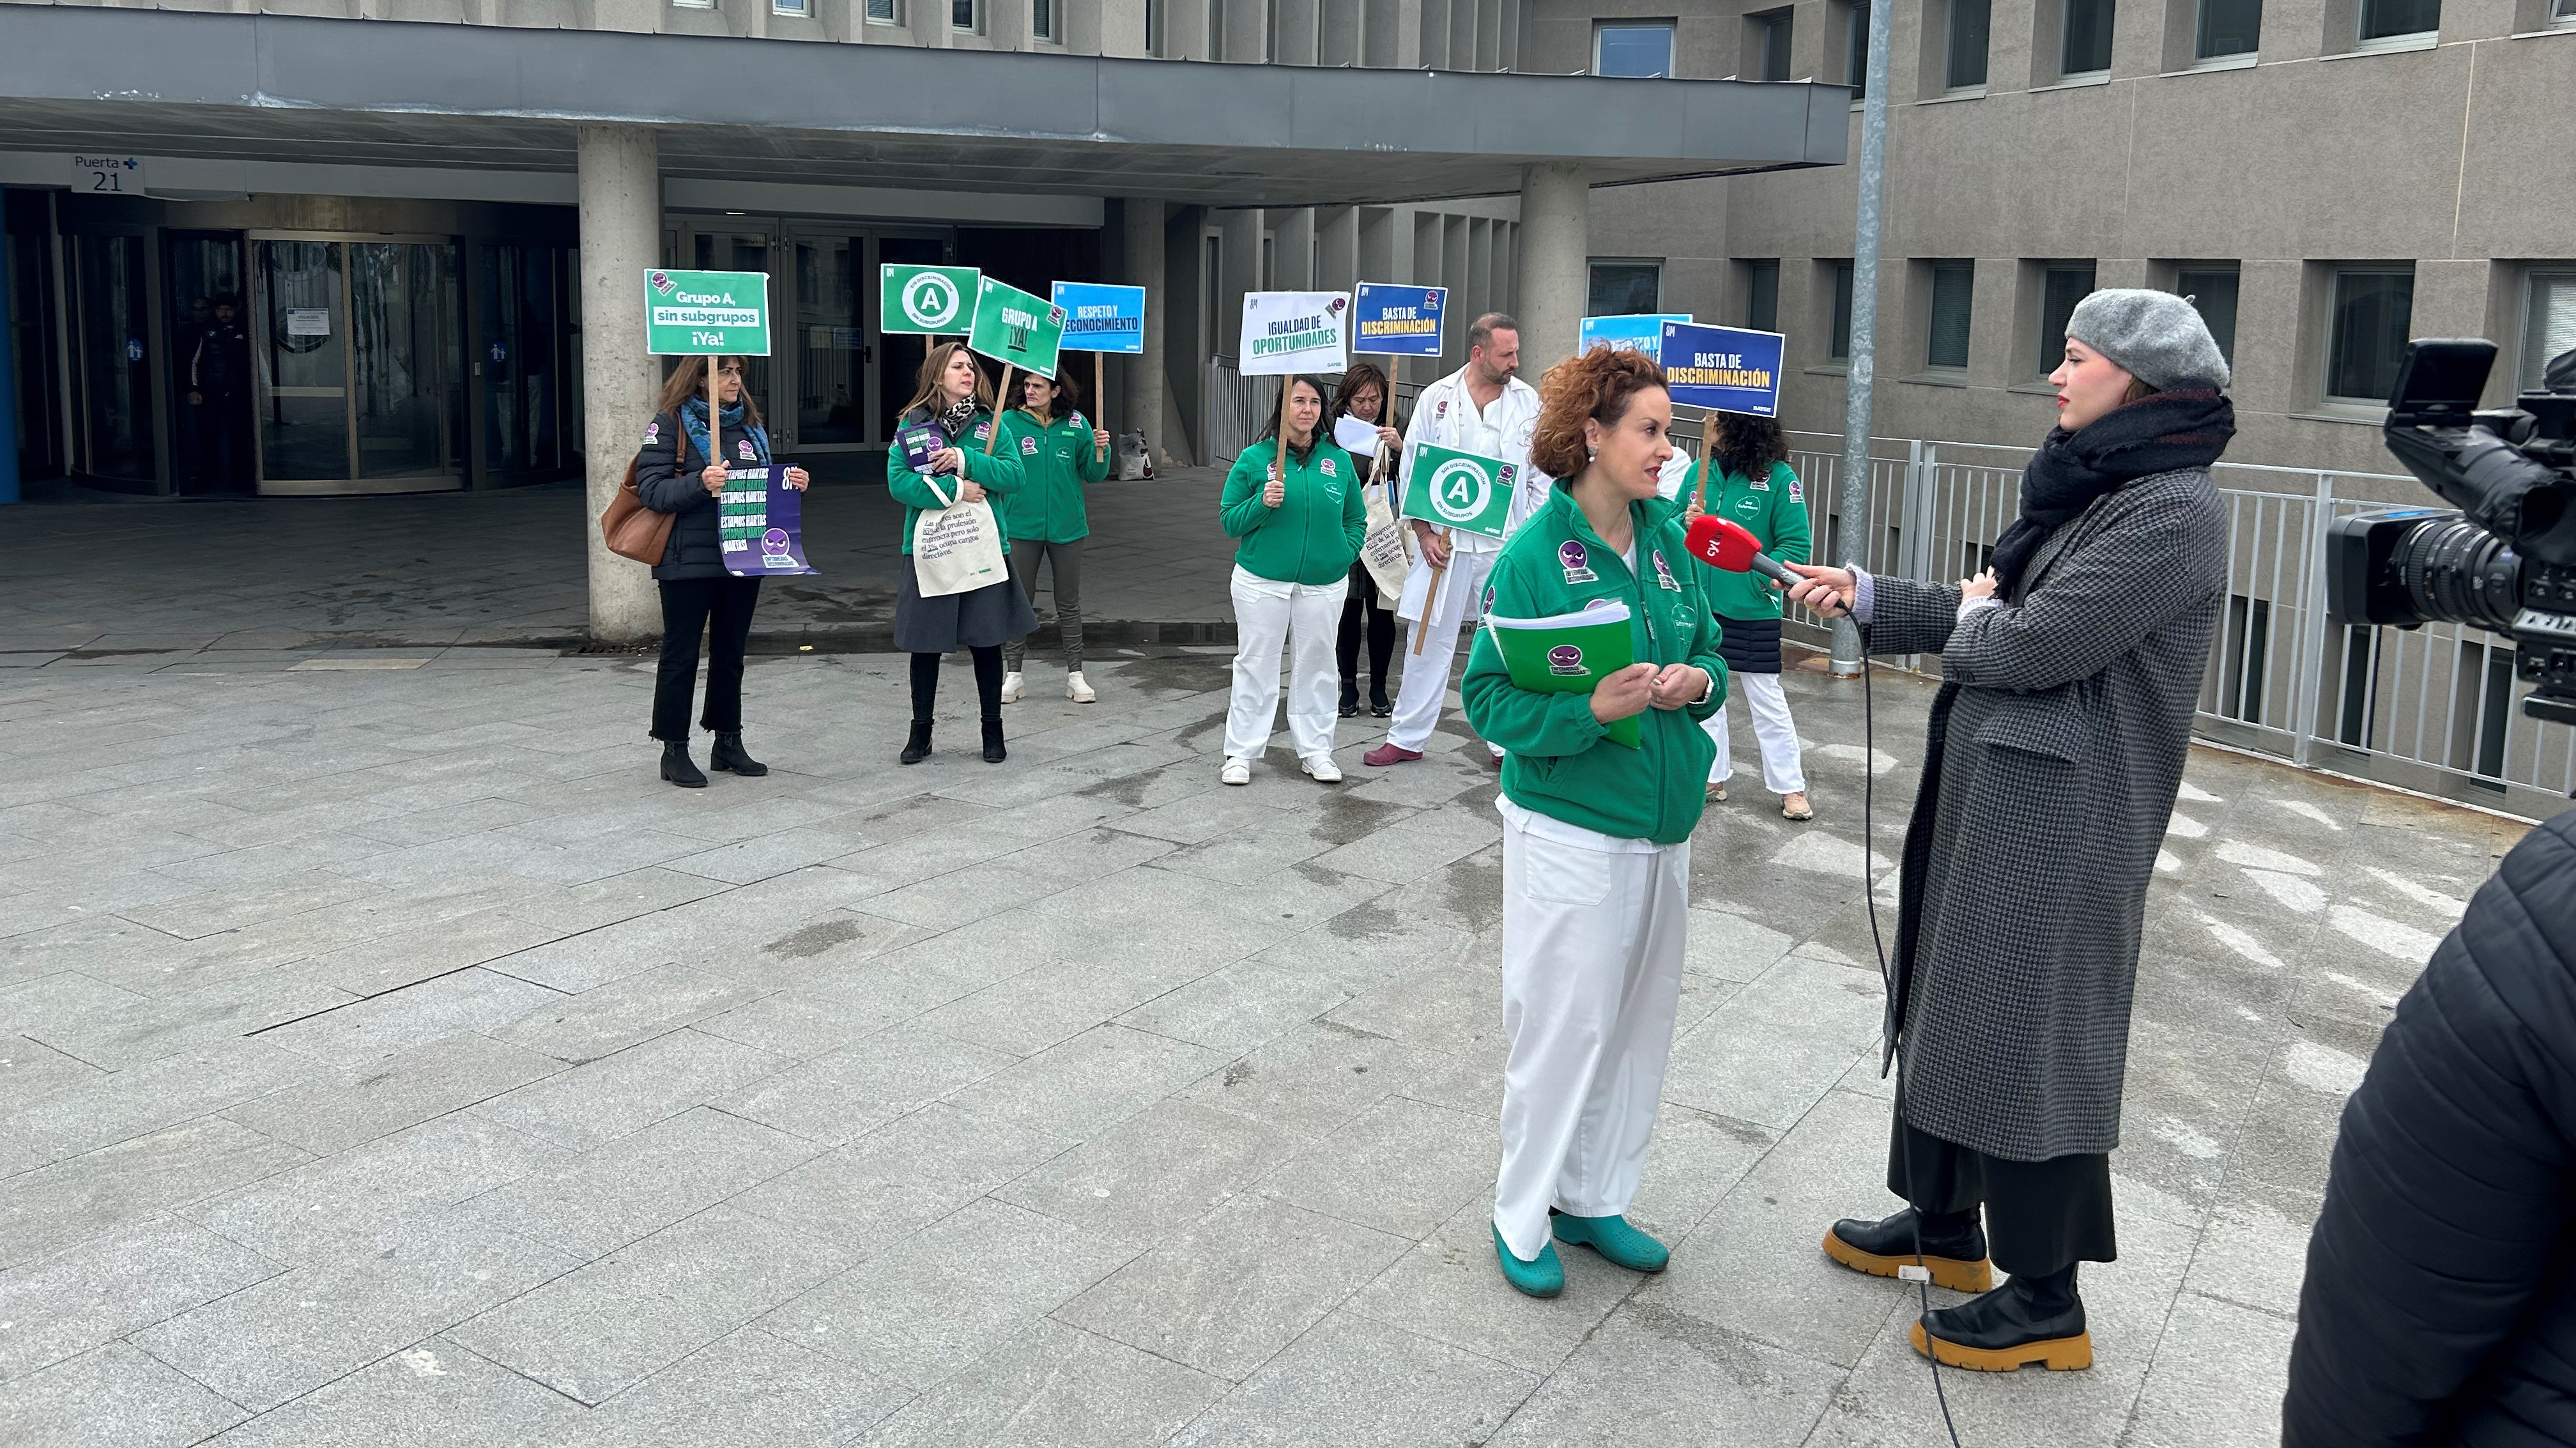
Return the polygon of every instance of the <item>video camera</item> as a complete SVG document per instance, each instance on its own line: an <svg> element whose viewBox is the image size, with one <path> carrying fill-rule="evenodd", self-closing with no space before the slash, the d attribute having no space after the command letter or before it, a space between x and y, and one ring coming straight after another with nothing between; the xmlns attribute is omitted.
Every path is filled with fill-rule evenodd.
<svg viewBox="0 0 2576 1448"><path fill-rule="evenodd" d="M2576 350L2560 355L2545 367L2543 390L2521 393L2511 409L2476 410L2498 349L2484 339L2426 339L2410 342L2401 364L2383 431L2388 449L2419 479L2462 512L2401 507L2334 518L2327 529L2328 614L2340 622L2415 628L2428 621L2472 624L2515 639L2517 677L2535 686L2522 705L2531 718L2576 724Z"/></svg>

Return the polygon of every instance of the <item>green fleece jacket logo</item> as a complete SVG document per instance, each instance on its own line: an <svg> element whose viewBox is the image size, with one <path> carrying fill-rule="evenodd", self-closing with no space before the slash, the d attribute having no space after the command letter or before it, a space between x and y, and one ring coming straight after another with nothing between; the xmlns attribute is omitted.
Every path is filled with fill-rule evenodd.
<svg viewBox="0 0 2576 1448"><path fill-rule="evenodd" d="M1085 488L1106 479L1109 461L1093 443L1093 424L1078 411L1042 424L1023 407L1004 414L995 452L1009 452L1020 462L1024 475L1020 488L996 509L1003 517L1007 537L1054 543L1072 542L1088 536Z"/></svg>
<svg viewBox="0 0 2576 1448"><path fill-rule="evenodd" d="M1704 588L1710 569L1686 555L1681 500L1650 499L1631 504L1638 569L1598 537L1569 493L1558 487L1544 507L1520 527L1495 560L1487 597L1487 611L1511 618L1536 618L1577 611L1598 599L1617 598L1630 606L1632 642L1638 662L1685 663L1707 671L1714 685L1706 702L1676 710L1649 708L1640 718L1641 748L1607 742L1587 694L1539 694L1516 688L1489 631L1479 628L1461 689L1469 721L1482 737L1508 750L1501 781L1505 796L1536 813L1616 837L1671 844L1689 839L1704 807L1704 786L1715 746L1698 724L1724 705L1729 674L1717 651L1720 627Z"/></svg>

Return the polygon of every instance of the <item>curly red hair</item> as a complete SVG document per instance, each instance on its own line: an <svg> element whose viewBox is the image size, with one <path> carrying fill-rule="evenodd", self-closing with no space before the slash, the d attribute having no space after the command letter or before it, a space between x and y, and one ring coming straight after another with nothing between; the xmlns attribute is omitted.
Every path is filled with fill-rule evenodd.
<svg viewBox="0 0 2576 1448"><path fill-rule="evenodd" d="M1665 375L1656 361L1638 350L1601 345L1556 364L1545 373L1540 386L1542 412L1534 431L1530 454L1532 466L1551 477L1568 480L1581 472L1590 460L1583 426L1588 419L1610 428L1626 415L1634 396L1648 388L1667 389Z"/></svg>

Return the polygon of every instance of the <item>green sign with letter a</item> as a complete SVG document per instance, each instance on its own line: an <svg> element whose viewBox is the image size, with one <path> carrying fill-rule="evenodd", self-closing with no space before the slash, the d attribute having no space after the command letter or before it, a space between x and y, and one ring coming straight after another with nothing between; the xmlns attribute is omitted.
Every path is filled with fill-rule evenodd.
<svg viewBox="0 0 2576 1448"><path fill-rule="evenodd" d="M977 268L886 263L881 266L880 329L883 333L965 335L976 300L981 273Z"/></svg>

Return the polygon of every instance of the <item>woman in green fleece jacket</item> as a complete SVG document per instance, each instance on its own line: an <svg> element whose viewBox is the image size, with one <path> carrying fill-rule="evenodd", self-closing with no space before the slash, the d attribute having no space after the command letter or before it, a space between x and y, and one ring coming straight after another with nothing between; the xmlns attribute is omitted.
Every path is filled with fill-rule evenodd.
<svg viewBox="0 0 2576 1448"><path fill-rule="evenodd" d="M1357 466L1321 429L1325 396L1319 379L1301 375L1286 379L1284 472L1278 418L1237 458L1222 493L1221 518L1227 535L1241 539L1231 585L1238 635L1220 781L1231 786L1249 784L1251 763L1267 750L1279 702L1281 648L1290 649L1289 727L1303 770L1322 784L1343 778L1331 754L1334 742L1335 632L1367 523Z"/></svg>
<svg viewBox="0 0 2576 1448"><path fill-rule="evenodd" d="M1508 1047L1493 1231L1500 1267L1514 1287L1532 1296L1556 1296L1564 1278L1550 1238L1584 1246L1633 1271L1662 1271L1667 1249L1623 1220L1641 1177L1672 1036L1685 951L1690 844L1714 747L1698 723L1723 705L1727 677L1701 566L1686 553L1681 502L1658 496L1659 471L1672 456L1670 399L1657 363L1640 352L1599 348L1547 372L1531 452L1532 470L1561 480L1544 507L1520 526L1494 563L1483 608L1487 618L1542 619L1613 600L1628 607L1635 663L1600 679L1591 694L1526 691L1514 685L1489 630L1479 630L1461 693L1475 731L1507 750L1499 809L1504 819L1503 1012ZM1640 748L1605 738L1610 723L1637 718Z"/></svg>
<svg viewBox="0 0 2576 1448"><path fill-rule="evenodd" d="M997 449L1018 458L1026 478L1000 511L1012 546L1006 558L1013 578L1033 607L1040 563L1051 561L1054 602L1067 669L1067 697L1077 703L1094 703L1097 695L1084 678L1081 597L1082 560L1088 531L1085 489L1107 477L1110 435L1080 412L1070 377L1046 378L1030 372L1021 379L1021 403L1002 415ZM1024 640L1014 639L1004 645L1003 703L1017 702L1023 695Z"/></svg>

